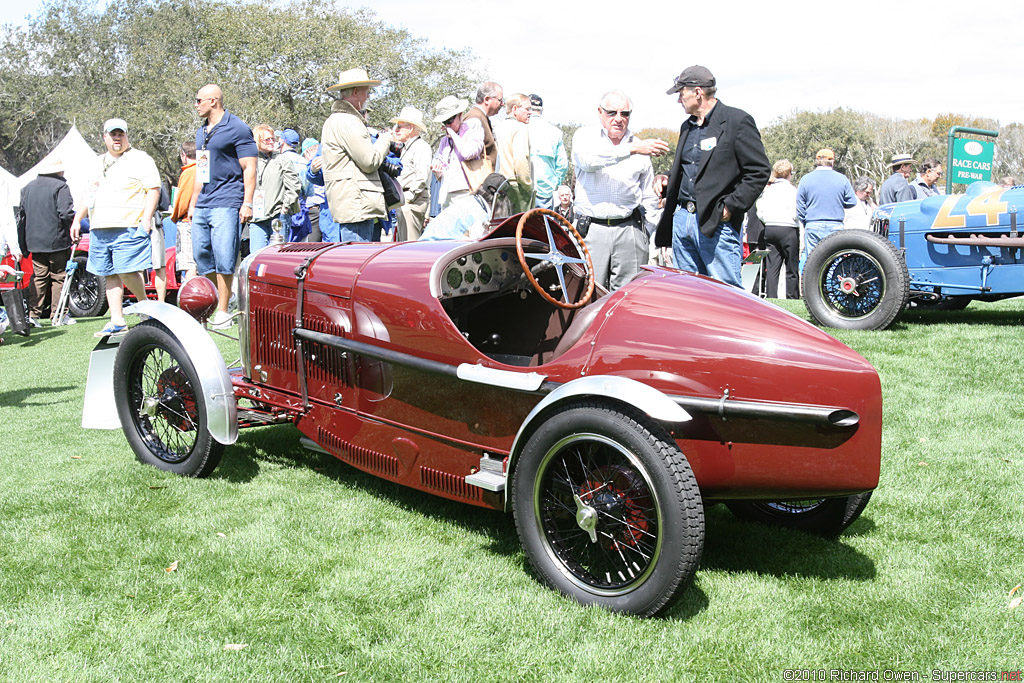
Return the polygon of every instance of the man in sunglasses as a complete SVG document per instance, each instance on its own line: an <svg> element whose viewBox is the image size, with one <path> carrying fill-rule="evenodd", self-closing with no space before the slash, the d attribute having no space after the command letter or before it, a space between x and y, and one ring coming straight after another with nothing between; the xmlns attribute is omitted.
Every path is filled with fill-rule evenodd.
<svg viewBox="0 0 1024 683"><path fill-rule="evenodd" d="M943 194L943 189L937 186L938 181L943 177L943 169L941 163L936 159L929 159L921 163L917 177L900 191L897 201L908 201L920 199L938 194Z"/></svg>
<svg viewBox="0 0 1024 683"><path fill-rule="evenodd" d="M662 140L640 140L629 131L629 122L632 111L630 99L623 92L613 91L602 96L598 109L600 125L580 128L573 136L572 152L576 186L575 211L577 215L577 228L584 236L593 261L595 282L609 290L615 290L630 281L648 261L649 240L644 217L656 210L657 199L653 189L654 173L650 157L665 154L669 148Z"/></svg>
<svg viewBox="0 0 1024 683"><path fill-rule="evenodd" d="M664 197L665 205L655 236L655 246L672 249L673 262L676 268L706 275L735 286L741 287L742 235L743 217L764 189L770 174L770 167L755 121L746 112L723 104L716 99L716 80L707 68L695 65L685 69L675 80L667 94L678 94L678 100L689 116L682 124L675 158L669 176L660 175L654 182L655 192Z"/></svg>

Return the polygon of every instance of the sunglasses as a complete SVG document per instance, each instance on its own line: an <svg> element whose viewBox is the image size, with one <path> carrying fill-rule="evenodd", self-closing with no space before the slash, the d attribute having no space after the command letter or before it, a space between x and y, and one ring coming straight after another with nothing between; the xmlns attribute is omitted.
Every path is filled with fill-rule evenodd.
<svg viewBox="0 0 1024 683"><path fill-rule="evenodd" d="M620 115L624 118L628 119L631 114L631 110L609 110L602 107L602 110L608 117L613 118Z"/></svg>
<svg viewBox="0 0 1024 683"><path fill-rule="evenodd" d="M453 116L448 119L444 121L442 125L444 126L448 126L449 125L455 120L456 116Z"/></svg>

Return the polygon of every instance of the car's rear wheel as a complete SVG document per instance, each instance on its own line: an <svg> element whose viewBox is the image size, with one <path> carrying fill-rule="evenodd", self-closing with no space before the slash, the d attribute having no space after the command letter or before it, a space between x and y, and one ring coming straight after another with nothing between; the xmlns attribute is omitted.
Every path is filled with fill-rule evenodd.
<svg viewBox="0 0 1024 683"><path fill-rule="evenodd" d="M557 408L529 438L515 467L512 496L517 528L525 553L542 581L582 604L596 604L610 610L646 616L664 609L691 580L703 552L704 518L699 489L689 463L663 428L637 412L598 402L581 402Z"/></svg>
<svg viewBox="0 0 1024 683"><path fill-rule="evenodd" d="M834 536L839 534L857 519L865 508L871 496L871 491L844 497L780 502L733 502L726 504L735 516L743 520L800 530L825 536Z"/></svg>
<svg viewBox="0 0 1024 683"><path fill-rule="evenodd" d="M86 270L87 256L81 255L73 257L77 267L73 271L68 303L69 310L74 317L94 317L102 315L108 308L105 291L105 277L91 274Z"/></svg>
<svg viewBox="0 0 1024 683"><path fill-rule="evenodd" d="M114 367L116 405L123 430L130 445L140 461L183 476L201 477L209 475L220 461L224 447L209 433L205 399L197 374L183 347L163 325L151 319L133 327L120 344Z"/></svg>
<svg viewBox="0 0 1024 683"><path fill-rule="evenodd" d="M909 276L905 262L895 246L885 238L866 230L838 230L817 244L807 259L803 274L803 295L809 313L818 324L841 329L886 329L909 301Z"/></svg>

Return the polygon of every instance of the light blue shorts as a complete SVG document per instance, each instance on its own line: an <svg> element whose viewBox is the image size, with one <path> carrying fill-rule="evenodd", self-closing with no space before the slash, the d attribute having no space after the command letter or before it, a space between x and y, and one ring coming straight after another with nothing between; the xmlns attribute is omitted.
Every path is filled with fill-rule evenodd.
<svg viewBox="0 0 1024 683"><path fill-rule="evenodd" d="M89 233L90 237L87 267L88 272L100 276L104 276L144 271L152 267L152 245L150 235L142 228L92 228Z"/></svg>
<svg viewBox="0 0 1024 683"><path fill-rule="evenodd" d="M194 259L198 273L203 275L213 272L223 274L234 274L240 251L241 228L238 208L224 207L195 209L191 233Z"/></svg>

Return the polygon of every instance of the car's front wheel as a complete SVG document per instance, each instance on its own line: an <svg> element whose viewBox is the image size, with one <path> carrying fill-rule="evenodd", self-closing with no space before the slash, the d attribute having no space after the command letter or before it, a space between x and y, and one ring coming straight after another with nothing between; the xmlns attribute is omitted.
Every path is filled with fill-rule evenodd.
<svg viewBox="0 0 1024 683"><path fill-rule="evenodd" d="M641 413L600 402L581 402L558 407L529 438L514 469L512 498L516 524L525 553L542 581L582 604L594 604L613 611L649 616L665 608L693 576L703 551L704 519L700 493L689 463L665 430Z"/></svg>
<svg viewBox="0 0 1024 683"><path fill-rule="evenodd" d="M735 516L743 520L795 529L824 536L834 536L839 534L857 519L866 507L871 496L871 491L844 497L782 502L733 502L726 504Z"/></svg>
<svg viewBox="0 0 1024 683"><path fill-rule="evenodd" d="M148 320L132 328L120 344L114 367L116 405L123 430L130 445L140 461L183 476L201 477L209 475L220 461L224 447L209 432L205 397L194 367L183 347L162 324L154 320Z"/></svg>
<svg viewBox="0 0 1024 683"><path fill-rule="evenodd" d="M87 255L74 256L74 260L77 265L72 274L68 303L69 310L74 317L95 317L103 314L108 306L105 293L105 278L86 271Z"/></svg>
<svg viewBox="0 0 1024 683"><path fill-rule="evenodd" d="M909 297L909 274L902 256L893 244L885 238L865 230L838 230L817 244L808 257L803 272L803 294L808 312L818 324L841 329L886 329L906 305Z"/></svg>

